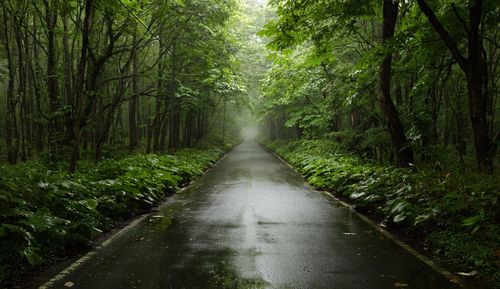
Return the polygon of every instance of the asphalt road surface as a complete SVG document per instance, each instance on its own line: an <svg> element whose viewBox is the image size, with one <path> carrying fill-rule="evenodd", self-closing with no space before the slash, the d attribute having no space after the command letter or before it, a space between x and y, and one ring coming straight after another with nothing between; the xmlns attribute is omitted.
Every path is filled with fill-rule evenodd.
<svg viewBox="0 0 500 289"><path fill-rule="evenodd" d="M179 288L275 288L382 289L391 288L436 289L457 288L453 284L377 232L348 209L323 195L310 189L296 173L254 141L245 141L234 149L230 154L186 191L171 198L166 205L100 251L76 270L54 284L51 288L113 289L126 288L160 289Z"/></svg>

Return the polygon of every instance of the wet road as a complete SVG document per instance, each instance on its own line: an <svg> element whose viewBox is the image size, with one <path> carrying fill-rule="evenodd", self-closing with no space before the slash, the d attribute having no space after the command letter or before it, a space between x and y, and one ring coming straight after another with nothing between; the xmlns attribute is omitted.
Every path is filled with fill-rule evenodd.
<svg viewBox="0 0 500 289"><path fill-rule="evenodd" d="M277 158L252 141L246 141L238 146L215 167L193 185L191 189L175 196L159 211L149 216L140 224L97 253L91 260L55 284L54 288L67 288L64 284L77 288L94 289L142 288L146 289L189 288L277 288L382 289L389 288L436 289L455 288L452 284L390 241L385 239L372 228L345 208L317 192L310 190L297 175Z"/></svg>

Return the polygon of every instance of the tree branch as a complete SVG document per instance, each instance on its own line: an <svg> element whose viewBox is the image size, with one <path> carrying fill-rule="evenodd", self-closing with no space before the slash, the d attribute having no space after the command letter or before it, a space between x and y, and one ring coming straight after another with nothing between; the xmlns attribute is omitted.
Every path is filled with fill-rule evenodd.
<svg viewBox="0 0 500 289"><path fill-rule="evenodd" d="M445 43L452 55L457 61L459 65L463 70L467 70L468 63L467 58L465 58L459 50L456 43L454 41L438 19L434 12L428 5L425 0L417 0L420 9L425 15L428 18L429 22Z"/></svg>
<svg viewBox="0 0 500 289"><path fill-rule="evenodd" d="M454 12L458 20L462 23L464 28L466 31L467 35L470 35L468 27L466 23L462 17L461 17L457 8L455 4L453 2L451 5Z"/></svg>

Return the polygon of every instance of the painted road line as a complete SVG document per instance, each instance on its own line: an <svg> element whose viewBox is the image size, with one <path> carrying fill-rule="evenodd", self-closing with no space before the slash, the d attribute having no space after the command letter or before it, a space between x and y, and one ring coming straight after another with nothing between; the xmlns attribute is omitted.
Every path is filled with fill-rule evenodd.
<svg viewBox="0 0 500 289"><path fill-rule="evenodd" d="M57 282L61 280L74 271L80 267L91 259L100 251L111 244L115 240L136 226L146 218L150 214L146 214L137 218L125 227L117 232L107 239L94 249L83 256L48 281L42 285L37 288L40 289L47 289L51 288Z"/></svg>
<svg viewBox="0 0 500 289"><path fill-rule="evenodd" d="M90 260L100 251L111 244L115 240L138 225L140 223L146 218L153 213L148 213L137 218L125 227L120 230L112 235L92 250L81 257L42 285L37 288L40 289L49 289L53 287L55 283L63 279L70 274L79 268ZM180 189L177 193L181 193L183 192L192 186L195 181L199 179L207 173L214 167L217 165L230 154L232 150L231 150L225 154L216 162L206 170L203 174L192 181L186 186ZM158 206L159 207L170 204L166 201Z"/></svg>

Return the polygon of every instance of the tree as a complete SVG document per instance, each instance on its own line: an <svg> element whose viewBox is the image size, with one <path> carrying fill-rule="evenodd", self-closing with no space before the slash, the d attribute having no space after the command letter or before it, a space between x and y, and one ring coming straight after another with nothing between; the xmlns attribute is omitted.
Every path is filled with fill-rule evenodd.
<svg viewBox="0 0 500 289"><path fill-rule="evenodd" d="M268 25L265 35L275 37L270 46L279 49L287 48L297 43L311 42L322 50L328 49L330 38L336 38L343 37L337 30L342 30L348 33L359 32L353 24L357 22L356 18L369 17L375 17L378 6L368 1L363 5L359 3L350 3L322 1L318 2L296 1L278 1L278 10L279 20ZM379 96L379 104L387 123L387 129L392 141L392 145L396 155L398 166L406 167L413 163L413 153L406 137L404 128L391 97L392 63L392 49L394 33L398 16L398 2L384 1L382 7L382 29L381 42L383 51L379 68L378 92Z"/></svg>
<svg viewBox="0 0 500 289"><path fill-rule="evenodd" d="M91 156L96 161L109 156L111 150L127 149L131 151L141 151L144 142L147 151L163 151L168 143L171 150L197 145L218 129L223 105L217 101L227 92L217 91L215 83L209 84L205 81L214 70L223 71L224 77L233 76L239 64L235 57L236 43L229 30L228 23L237 10L236 0L197 0L175 1L153 0L144 1L48 0L25 1L7 0L0 2L1 19L0 78L0 103L6 108L2 118L0 142L5 142L7 160L11 163L43 155L56 164L60 161L69 159L68 172L75 173L79 158Z"/></svg>
<svg viewBox="0 0 500 289"><path fill-rule="evenodd" d="M277 18L268 24L261 35L272 37L269 46L272 50L273 64L264 86L264 99L261 108L273 137L321 136L334 138L342 147L361 156L405 166L420 162L465 168L468 164L468 143L474 143L478 171L492 173L499 134L497 113L499 108L497 98L499 73L498 18L494 3L478 1L451 4L432 1L405 2L401 1L295 1L281 0L272 2L277 11ZM464 112L469 109L470 121L464 119ZM296 133L283 133L290 128L295 128ZM469 15L467 22L461 15ZM438 32L438 40L432 30Z"/></svg>
<svg viewBox="0 0 500 289"><path fill-rule="evenodd" d="M388 123L388 130L390 134L393 146L395 150L398 164L401 167L407 167L414 162L413 153L406 138L405 131L404 129L398 113L391 97L392 60L392 52L387 52L383 57L379 70L379 101ZM398 15L399 1L387 0L383 0L382 44L388 45L393 39Z"/></svg>
<svg viewBox="0 0 500 289"><path fill-rule="evenodd" d="M446 45L455 60L464 73L467 80L467 84L469 101L469 113L473 129L476 156L477 166L479 170L485 173L493 174L493 161L496 149L498 138L498 133L491 130L490 126L492 125L491 112L492 96L488 93L489 87L489 77L486 51L483 43L484 35L484 25L483 16L485 12L485 6L482 0L471 1L467 4L467 8L469 16L469 22L467 23L462 19L456 6L452 3L452 7L462 24L467 36L467 58L463 55L455 41L437 17L432 9L425 0L417 0L418 4L421 10L425 15L434 29Z"/></svg>

